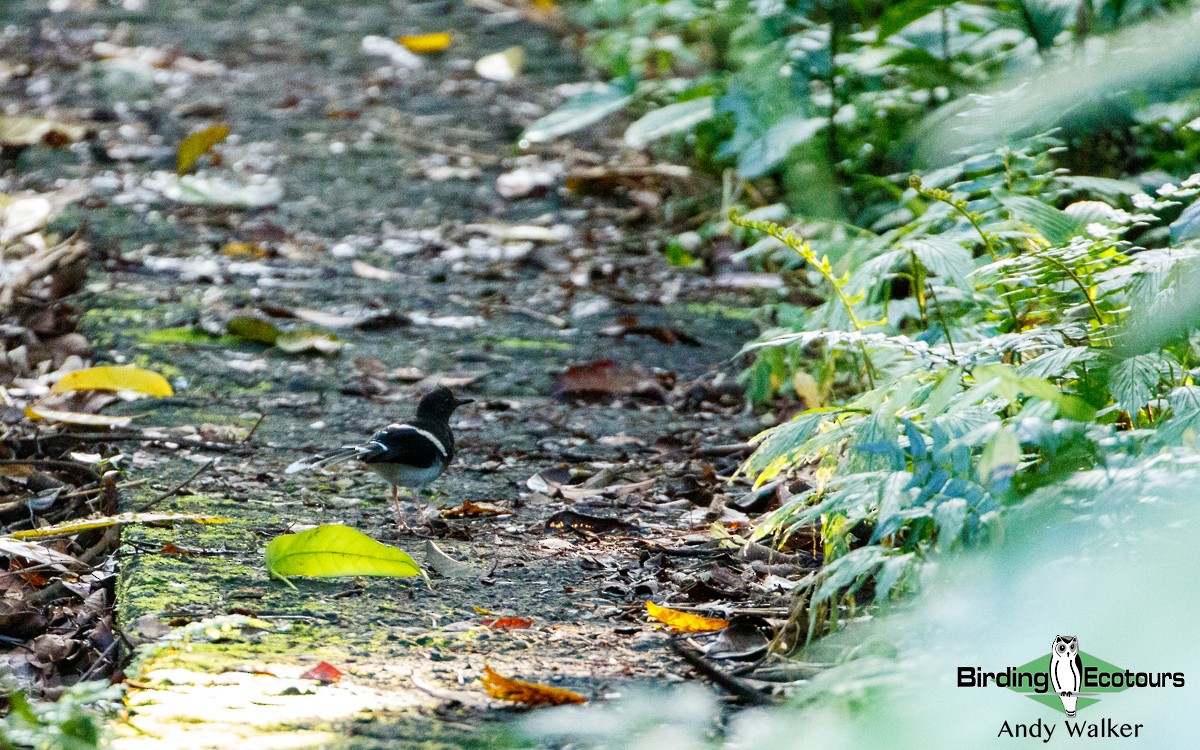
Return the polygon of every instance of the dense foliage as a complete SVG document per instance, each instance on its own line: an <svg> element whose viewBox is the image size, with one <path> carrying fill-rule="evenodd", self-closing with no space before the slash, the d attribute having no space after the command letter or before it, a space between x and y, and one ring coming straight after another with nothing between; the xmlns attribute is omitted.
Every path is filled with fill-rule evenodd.
<svg viewBox="0 0 1200 750"><path fill-rule="evenodd" d="M765 434L742 471L763 484L783 474L801 476L809 486L764 520L757 533L780 539L817 524L827 566L797 589L798 643L806 642L863 601L881 602L920 583L922 566L937 554L1002 538L1007 512L1033 496L1065 497L1087 472L1191 444L1200 416L1200 388L1193 384L1197 216L1197 101L1194 76L1175 69L1174 33L1191 31L1186 2L1085 0L1020 2L737 2L605 0L581 7L592 63L613 75L613 83L580 96L527 130L527 141L549 140L630 107L645 112L625 130L624 142L722 174L725 191L707 210L702 237L728 233L750 245L735 260L759 269L776 270L825 298L818 306L774 306L775 329L753 344L746 380L753 401L800 396L807 410ZM690 260L678 245L668 252L674 263Z"/></svg>

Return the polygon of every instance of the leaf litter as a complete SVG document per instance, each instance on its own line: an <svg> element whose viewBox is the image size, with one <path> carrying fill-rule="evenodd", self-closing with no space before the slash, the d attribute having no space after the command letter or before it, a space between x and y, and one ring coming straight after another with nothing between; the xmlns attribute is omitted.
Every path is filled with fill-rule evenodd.
<svg viewBox="0 0 1200 750"><path fill-rule="evenodd" d="M204 334L169 344L185 398L207 391L222 407L267 414L271 448L254 448L254 464L271 466L286 458L284 446L310 441L316 449L363 436L436 382L458 383L486 399L475 413L462 415L460 464L436 488L465 510L441 519L446 557L478 571L447 594L416 594L453 612L467 599L538 617L538 628L499 628L489 657L507 673L544 674L563 668L580 674L570 653L601 647L643 674L661 669L663 643L639 618L640 601L667 592L672 603L735 615L738 608L781 609L786 601L734 546L715 545L709 527L746 488L722 484L737 463L736 455L697 456L698 448L740 443L759 430L726 374L707 372L709 364L733 356L737 337L717 326L681 319L672 304L731 304L708 281L650 263L635 247L656 241L628 224L647 210L619 203L645 186L689 177L671 170L595 164L588 155L554 145L527 156L499 155L494 195L521 207L496 229L479 230L480 215L414 217L411 228L357 215L351 188L337 224L320 218L255 236L254 225L295 223L296 198L311 191L298 172L268 171L266 155L277 151L333 160L353 154L360 136L459 155L494 148L495 135L476 136L447 118L426 117L398 136L377 109L354 101L318 101L320 140L271 143L262 134L244 133L260 152L232 139L222 144L221 164L202 158L203 171L183 177L141 166L131 156L147 132L136 122L104 147L120 158L121 186L104 194L105 201L160 210L198 239L125 250L107 290L166 300L163 327ZM372 530L383 493L350 471L336 473L334 492L358 503L342 507L319 503L329 489L276 487L253 465L226 467L197 486L280 509L295 530L341 521ZM523 127L563 97L532 95L516 71L508 82L446 78L437 71L456 51L421 58L389 38L356 39L369 72L355 85L387 87L409 75L415 87L461 87L470 102L498 90ZM262 306L291 311L297 321L337 332L356 357L292 359L240 348L223 323ZM230 92L226 64L125 49L104 54L184 74L192 91L203 80L206 96ZM481 665L451 635L481 623L463 610L457 622L410 625L452 637L453 647L417 645L420 634L405 634L419 655L453 660L459 670L436 673L443 684L479 674ZM199 426L187 436L155 428L161 442L130 450L134 462L206 461ZM368 297L383 300L413 327L398 333L324 316L356 316ZM543 202L569 174L607 203ZM274 112L282 122L309 123L303 98L280 92ZM36 359L15 399L37 398L54 361ZM212 373L233 374L232 361L247 364L241 388L270 383L267 395L230 392ZM273 347L292 322L286 319L243 339ZM378 624L391 616L346 605L344 624ZM559 462L571 466L568 476L548 474L543 487L522 486L521 479ZM206 116L238 123L234 96ZM379 588L352 586L342 603L379 596ZM679 592L680 580L703 579L705 588ZM71 479L61 496L90 488ZM360 375L382 385L378 389L350 383ZM384 367L358 366L362 356L376 358ZM259 243L252 248L226 252L235 242ZM685 335L705 344L691 354ZM24 503L38 495L21 485ZM453 207L452 193L435 193ZM317 392L331 395L319 408ZM190 555L164 555L186 563Z"/></svg>

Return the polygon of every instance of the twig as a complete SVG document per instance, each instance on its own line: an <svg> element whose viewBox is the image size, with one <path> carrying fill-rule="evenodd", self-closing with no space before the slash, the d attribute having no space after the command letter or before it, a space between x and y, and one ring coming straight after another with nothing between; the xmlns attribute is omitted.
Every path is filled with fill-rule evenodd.
<svg viewBox="0 0 1200 750"><path fill-rule="evenodd" d="M433 697L443 700L452 701L476 708L488 709L492 707L491 703L480 699L464 692L446 690L426 683L417 674L412 674L410 678L415 687Z"/></svg>
<svg viewBox="0 0 1200 750"><path fill-rule="evenodd" d="M213 466L217 460L215 458L210 460L195 471L192 475L176 486L166 491L159 494L137 511L143 513L148 511L162 501L183 489L201 474Z"/></svg>
<svg viewBox="0 0 1200 750"><path fill-rule="evenodd" d="M259 417L252 427L249 432L241 441L242 444L246 444L251 441L259 427L266 417L266 413L262 412Z"/></svg>
<svg viewBox="0 0 1200 750"><path fill-rule="evenodd" d="M670 639L670 644L674 652L690 664L696 670L735 696L741 701L753 705L766 705L772 702L764 693L748 684L743 680L721 671L714 666L701 656L699 652L683 644L682 640L678 637Z"/></svg>

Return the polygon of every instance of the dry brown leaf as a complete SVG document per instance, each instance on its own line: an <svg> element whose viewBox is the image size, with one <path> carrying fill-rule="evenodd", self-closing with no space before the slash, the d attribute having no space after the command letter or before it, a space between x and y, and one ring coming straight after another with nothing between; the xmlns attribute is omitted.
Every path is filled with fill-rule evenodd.
<svg viewBox="0 0 1200 750"><path fill-rule="evenodd" d="M646 607L651 617L681 632L711 632L724 629L729 626L729 620L705 617L660 606L650 601L646 601Z"/></svg>
<svg viewBox="0 0 1200 750"><path fill-rule="evenodd" d="M485 664L481 681L490 696L497 699L534 706L573 704L586 703L587 699L572 691L510 678L500 675Z"/></svg>

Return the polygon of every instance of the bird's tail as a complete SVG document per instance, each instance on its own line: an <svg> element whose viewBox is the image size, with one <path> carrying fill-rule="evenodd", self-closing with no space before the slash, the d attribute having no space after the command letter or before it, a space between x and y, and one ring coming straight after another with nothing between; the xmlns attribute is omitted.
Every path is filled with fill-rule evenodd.
<svg viewBox="0 0 1200 750"><path fill-rule="evenodd" d="M358 457L364 453L364 446L350 445L322 455L298 460L289 465L285 470L285 474L290 474L323 468L351 459Z"/></svg>

